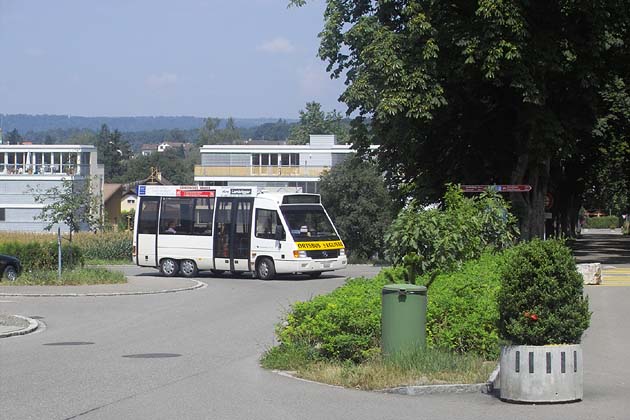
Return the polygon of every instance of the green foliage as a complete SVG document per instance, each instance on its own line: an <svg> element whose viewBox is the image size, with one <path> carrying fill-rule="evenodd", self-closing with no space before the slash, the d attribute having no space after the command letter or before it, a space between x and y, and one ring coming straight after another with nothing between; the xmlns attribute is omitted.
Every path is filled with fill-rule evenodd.
<svg viewBox="0 0 630 420"><path fill-rule="evenodd" d="M133 231L134 227L135 217L135 209L121 211L120 219L117 227L119 231L124 231L128 230Z"/></svg>
<svg viewBox="0 0 630 420"><path fill-rule="evenodd" d="M163 176L172 183L178 185L192 185L194 178L194 162L193 158L182 159L177 149L170 148L160 153L153 153L147 156L139 156L126 162L126 170L123 176L116 179L120 182L131 182L141 180L147 178L151 173L151 168L158 168Z"/></svg>
<svg viewBox="0 0 630 420"><path fill-rule="evenodd" d="M385 186L383 179L375 164L358 160L354 158L350 158L322 175L320 183L320 191L323 203L337 228L350 256L367 259L371 258L376 254L382 255L384 250L384 235L392 219L392 201Z"/></svg>
<svg viewBox="0 0 630 420"><path fill-rule="evenodd" d="M204 125L200 128L197 141L197 145L200 146L212 144L233 144L241 138L241 134L235 124L234 120L231 116L226 122L225 128L221 129L219 127L221 120L216 118L208 118L204 120Z"/></svg>
<svg viewBox="0 0 630 420"><path fill-rule="evenodd" d="M93 181L89 177L84 180L78 181L68 179L64 179L61 186L52 187L44 190L37 188L30 190L34 195L34 202L44 205L39 215L34 218L44 221L48 224L43 228L49 231L57 224L65 224L70 230L72 239L72 233L80 231L82 226L85 225L90 229L97 229L101 224L99 213L100 204L99 199L94 190Z"/></svg>
<svg viewBox="0 0 630 420"><path fill-rule="evenodd" d="M584 227L587 228L599 229L620 228L620 222L619 217L615 216L603 216L601 217L589 217L585 219L585 223Z"/></svg>
<svg viewBox="0 0 630 420"><path fill-rule="evenodd" d="M299 122L291 128L289 136L288 144L308 144L310 134L335 134L338 143L346 143L348 135L348 126L343 121L343 116L334 110L327 113L321 110L321 104L314 102L308 102L306 105L306 110L299 110Z"/></svg>
<svg viewBox="0 0 630 420"><path fill-rule="evenodd" d="M498 328L502 337L516 344L538 345L579 343L583 333L589 325L591 315L588 309L588 299L583 294L583 280L577 269L570 250L561 241L555 240L542 241L537 239L530 242L521 244L508 251L508 260L501 272L502 286L498 296L499 316Z"/></svg>
<svg viewBox="0 0 630 420"><path fill-rule="evenodd" d="M75 235L74 242L80 249L86 259L91 260L131 260L132 250L132 231L106 231L94 233L88 232Z"/></svg>
<svg viewBox="0 0 630 420"><path fill-rule="evenodd" d="M442 271L448 271L456 268L466 261L479 258L485 250L503 249L509 246L515 241L517 233L514 217L509 213L509 206L497 193L487 192L477 197L466 198L457 186L450 186L444 198L444 209L423 209L414 201L401 211L392 224L385 238L389 257L394 264L406 263L407 267L420 275ZM413 258L409 257L404 261L404 257L411 254ZM426 285L430 286L430 279Z"/></svg>
<svg viewBox="0 0 630 420"><path fill-rule="evenodd" d="M505 262L505 254L485 254L479 260L469 261L458 271L439 274L435 279L430 290L427 311L427 340L432 347L449 350L459 353L474 353L482 356L488 360L496 358L499 349L497 324L498 320L497 296L501 283L501 272Z"/></svg>
<svg viewBox="0 0 630 420"><path fill-rule="evenodd" d="M381 288L388 282L384 276L380 275L372 279L358 278L349 280L345 285L326 295L320 295L307 302L298 302L293 305L284 322L278 325L277 330L278 338L282 345L307 345L318 352L319 356L331 359L361 361L370 356L374 351L378 351L380 336L380 314Z"/></svg>
<svg viewBox="0 0 630 420"><path fill-rule="evenodd" d="M630 42L630 8L615 2L559 2L491 1L462 2L426 1L383 1L379 2L327 0L318 56L327 62L331 77L345 77L345 89L340 98L358 123L370 118L370 129L353 132L352 144L364 151L378 138L378 160L393 188L403 187L424 203L436 200L446 182L477 184L504 183L531 184L534 188L531 194L512 195L511 200L519 203L522 234L526 237L542 235L544 220L542 202L549 186L560 186L569 199L556 201L557 210L565 212L571 203L579 203L586 187L585 176L614 138L627 145L630 122ZM621 203L629 183L617 185L609 192ZM629 169L614 162L610 172L628 179ZM300 6L307 0L289 0L289 4ZM550 171L555 162L562 166L558 171ZM606 183L618 179L603 177Z"/></svg>
<svg viewBox="0 0 630 420"><path fill-rule="evenodd" d="M124 172L123 162L131 157L131 148L128 142L122 139L121 133L117 130L111 132L106 124L103 124L96 137L96 144L97 148L98 162L104 165L105 175L105 181L110 182L115 178L121 176Z"/></svg>
<svg viewBox="0 0 630 420"><path fill-rule="evenodd" d="M57 270L58 266L58 245L56 241L44 241L20 242L13 241L11 242L0 242L0 254L5 254L15 256L19 259L23 267L24 271L37 270ZM64 269L70 269L78 265L83 265L84 258L80 248L74 244L62 244L62 264Z"/></svg>

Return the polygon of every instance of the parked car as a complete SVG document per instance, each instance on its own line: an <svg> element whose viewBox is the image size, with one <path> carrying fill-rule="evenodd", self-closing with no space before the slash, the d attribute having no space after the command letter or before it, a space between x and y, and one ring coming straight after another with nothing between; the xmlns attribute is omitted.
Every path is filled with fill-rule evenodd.
<svg viewBox="0 0 630 420"><path fill-rule="evenodd" d="M22 271L22 267L19 259L15 257L0 254L0 274L1 272L0 280L5 278L10 281L15 281Z"/></svg>

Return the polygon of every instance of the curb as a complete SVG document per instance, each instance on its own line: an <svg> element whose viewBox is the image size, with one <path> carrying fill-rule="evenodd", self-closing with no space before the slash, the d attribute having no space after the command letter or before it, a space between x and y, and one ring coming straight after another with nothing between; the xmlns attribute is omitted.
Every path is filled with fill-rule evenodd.
<svg viewBox="0 0 630 420"><path fill-rule="evenodd" d="M30 318L18 315L11 315L24 320L30 324L28 326L22 329L5 333L0 333L0 338L5 338L15 336L25 335L30 333L34 331L39 327L39 323L35 320Z"/></svg>
<svg viewBox="0 0 630 420"><path fill-rule="evenodd" d="M453 393L451 394L474 393L492 394L494 378L498 373L498 369L495 369L486 383L468 384L453 384L433 385L407 386L374 390L372 392L391 394L415 396L422 395ZM301 381L335 388L346 389L353 389L344 387L337 385L333 385L297 377L291 371L271 370L276 374Z"/></svg>
<svg viewBox="0 0 630 420"><path fill-rule="evenodd" d="M376 391L377 392L392 394L415 396L419 395L440 394L450 393L454 394L471 393L480 393L488 394L492 392L492 384L488 381L487 383L467 384L456 384L434 385L408 386L384 389Z"/></svg>
<svg viewBox="0 0 630 420"><path fill-rule="evenodd" d="M121 292L111 292L107 293L103 292L99 293L0 293L0 297L95 297L118 296L128 296L147 295L171 293L194 290L207 287L207 284L197 280L190 280L195 282L195 285L188 287L173 289L167 289L152 291Z"/></svg>

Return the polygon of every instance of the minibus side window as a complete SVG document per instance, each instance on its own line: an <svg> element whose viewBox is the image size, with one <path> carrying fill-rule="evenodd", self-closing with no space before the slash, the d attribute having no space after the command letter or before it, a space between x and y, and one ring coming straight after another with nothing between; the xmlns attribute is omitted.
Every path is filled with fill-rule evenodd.
<svg viewBox="0 0 630 420"><path fill-rule="evenodd" d="M138 232L140 234L157 234L157 224L159 203L160 197L143 197L141 202L139 215Z"/></svg>
<svg viewBox="0 0 630 420"><path fill-rule="evenodd" d="M275 234L278 226L281 225L280 219L278 213L274 210L256 209L256 226L255 235L257 238L268 239L275 239ZM285 240L286 236L284 234L281 240Z"/></svg>

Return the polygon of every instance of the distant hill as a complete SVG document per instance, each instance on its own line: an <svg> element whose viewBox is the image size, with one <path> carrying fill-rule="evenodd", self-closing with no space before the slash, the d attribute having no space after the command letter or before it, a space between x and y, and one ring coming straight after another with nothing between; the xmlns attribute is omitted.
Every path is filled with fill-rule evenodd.
<svg viewBox="0 0 630 420"><path fill-rule="evenodd" d="M5 134L16 128L20 133L31 132L38 132L56 129L66 130L73 129L87 129L96 131L105 123L112 130L117 129L122 132L134 132L160 130L170 130L177 129L184 130L197 129L202 126L204 118L187 116L178 116L174 117L164 116L112 117L87 117L63 115L38 115L16 114L0 114L1 128ZM279 118L235 118L235 125L240 128L252 128L263 124L276 122ZM219 127L221 128L227 119L223 118ZM287 120L292 123L298 120Z"/></svg>

